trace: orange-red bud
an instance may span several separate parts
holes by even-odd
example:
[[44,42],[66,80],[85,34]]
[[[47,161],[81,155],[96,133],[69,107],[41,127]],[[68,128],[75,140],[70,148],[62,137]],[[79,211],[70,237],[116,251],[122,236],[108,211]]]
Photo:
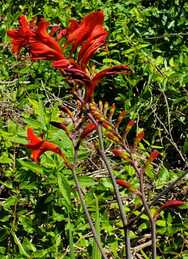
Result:
[[134,188],[130,183],[125,180],[121,179],[117,179],[116,182],[119,186],[123,186],[122,187],[127,189],[129,191],[138,195],[141,195],[140,191]]
[[120,137],[116,134],[114,133],[116,132],[109,131],[111,132],[107,132],[106,135],[109,139],[118,144],[122,144],[122,142],[121,137]]
[[134,143],[134,147],[135,147],[143,140],[144,136],[144,131],[142,130],[143,131],[139,131],[136,136],[135,139]]
[[160,154],[157,150],[153,150],[150,154],[149,158],[147,159],[151,162],[157,158]]
[[90,123],[88,124],[87,124],[85,128],[84,128],[82,133],[81,134],[80,138],[83,139],[84,138],[94,131],[96,128],[97,127],[95,123]]
[[135,124],[135,121],[131,120],[129,120],[127,125],[125,129],[125,134],[126,136]]
[[111,121],[115,111],[116,107],[115,103],[113,103],[110,109],[109,118],[108,116],[109,120],[110,121]]
[[72,113],[69,108],[65,106],[61,106],[60,108],[64,113],[68,114],[71,119],[73,117]]
[[127,113],[126,112],[124,109],[123,111],[121,111],[118,117],[114,127],[117,128],[118,128],[122,121],[125,117]]
[[119,157],[127,161],[129,161],[129,157],[127,152],[123,149],[121,148],[114,148],[112,151],[112,152],[114,155]]
[[186,203],[184,202],[186,201],[178,200],[174,200],[176,199],[172,200],[169,200],[164,203],[166,204],[164,204],[160,207],[160,211],[163,209],[175,207],[180,206]]

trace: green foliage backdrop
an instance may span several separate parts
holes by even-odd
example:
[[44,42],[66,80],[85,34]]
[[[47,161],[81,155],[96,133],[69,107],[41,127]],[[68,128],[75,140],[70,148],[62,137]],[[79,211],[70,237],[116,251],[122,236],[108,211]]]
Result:
[[[121,75],[114,78],[110,78],[102,82],[96,94],[96,99],[106,100],[111,103],[115,101],[118,107],[123,107],[129,112],[132,119],[136,120],[140,127],[144,127],[147,140],[158,148],[162,154],[161,165],[158,171],[150,174],[150,178],[160,191],[169,181],[174,180],[186,170],[186,162],[188,150],[188,123],[187,119],[188,101],[188,48],[187,44],[188,34],[188,2],[183,0],[159,0],[154,1],[136,0],[119,1],[75,0],[71,2],[66,0],[18,1],[9,0],[1,2],[0,17],[1,24],[0,29],[0,139],[1,146],[0,153],[0,232],[0,258],[100,258],[96,251],[81,209],[70,172],[64,168],[63,162],[55,155],[47,154],[43,158],[40,166],[28,160],[28,152],[23,146],[26,142],[25,125],[29,125],[39,131],[48,130],[48,138],[60,146],[66,153],[71,160],[72,150],[71,144],[65,134],[49,125],[49,121],[58,120],[59,114],[58,105],[69,101],[69,86],[65,83],[60,74],[52,68],[48,62],[40,62],[32,63],[27,60],[16,60],[10,50],[10,43],[5,31],[16,25],[17,17],[24,14],[31,18],[37,15],[42,15],[53,23],[61,22],[65,27],[71,17],[80,19],[86,14],[94,10],[102,9],[105,14],[105,26],[110,33],[108,39],[109,47],[95,56],[93,61],[106,66],[120,64],[128,64],[133,72],[129,77]],[[119,241],[122,234],[119,218],[116,219],[117,207],[113,200],[112,187],[107,178],[90,177],[84,174],[84,161],[79,167],[81,184],[85,191],[86,199],[96,223],[98,232],[105,236],[106,247],[113,251],[112,258],[121,258],[121,249]],[[186,238],[188,234],[188,214],[186,208],[172,213],[165,211],[158,223],[158,235],[161,237],[158,248],[161,253],[159,258],[188,258],[188,244]],[[186,178],[174,189],[172,194],[173,198],[187,200],[188,196]],[[143,218],[138,231],[143,234],[147,232],[147,220]],[[85,161],[88,156],[88,149],[83,147],[79,155],[81,160]],[[134,176],[129,168],[124,168],[130,178]],[[134,228],[130,238],[135,239]],[[148,258],[143,250],[142,258]],[[121,176],[121,172],[116,172],[116,176]],[[139,210],[132,208],[137,215]],[[112,201],[106,205],[105,200]]]

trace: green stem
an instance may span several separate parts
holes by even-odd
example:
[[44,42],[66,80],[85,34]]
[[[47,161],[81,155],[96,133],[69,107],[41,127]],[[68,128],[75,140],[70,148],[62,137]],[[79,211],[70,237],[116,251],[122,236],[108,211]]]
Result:
[[86,204],[84,198],[80,184],[77,176],[75,168],[76,168],[77,157],[78,155],[78,150],[76,149],[74,149],[74,164],[72,169],[73,175],[75,182],[79,195],[80,200],[86,216],[87,218],[88,223],[90,227],[95,241],[98,247],[100,252],[104,259],[108,259],[108,258],[105,253],[103,249],[99,239],[95,228],[90,215]]
[[140,191],[142,195],[141,196],[142,202],[146,213],[149,219],[150,224],[151,228],[151,232],[152,248],[152,259],[156,259],[157,254],[156,249],[156,229],[155,220],[152,216],[148,205],[146,199],[144,189],[144,180],[143,173],[145,172],[140,172]]
[[[130,239],[128,235],[128,226],[127,228],[128,222],[127,217],[125,213],[124,208],[120,195],[118,187],[116,183],[116,180],[114,175],[113,174],[112,169],[109,163],[104,150],[103,139],[102,134],[102,130],[101,125],[97,125],[98,137],[99,135],[100,150],[99,150],[101,157],[104,162],[111,179],[114,188],[115,194],[118,204],[120,212],[121,219],[122,219],[125,236],[126,257],[127,259],[131,259],[132,258],[131,249]],[[91,119],[96,123],[93,118]]]

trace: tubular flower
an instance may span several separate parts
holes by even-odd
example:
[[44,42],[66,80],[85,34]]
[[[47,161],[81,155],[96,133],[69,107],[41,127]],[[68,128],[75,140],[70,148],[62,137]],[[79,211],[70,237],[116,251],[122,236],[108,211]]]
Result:
[[[29,41],[30,45],[31,52],[32,58],[33,60],[40,59],[54,60],[65,59],[63,54],[61,48],[58,43],[47,31],[49,24],[45,19],[41,19],[38,24],[36,29],[35,36],[36,37],[31,37]],[[69,64],[69,63],[67,60],[67,64]]]
[[32,128],[28,128],[27,133],[28,145],[27,143],[26,147],[32,150],[32,154],[31,156],[33,161],[38,162],[36,163],[40,162],[40,158],[43,153],[47,151],[51,151],[60,155],[63,157],[64,157],[64,155],[61,150],[58,146],[52,143],[47,141],[48,140],[44,140],[36,135],[35,135]]
[[29,22],[25,16],[20,16],[19,19],[19,28],[17,29],[10,30],[7,32],[8,36],[12,38],[12,45],[13,45],[12,49],[15,54],[19,54],[20,51],[22,47],[28,47],[31,55],[31,59],[34,60],[42,59],[49,60],[53,60],[64,59],[64,56],[62,52],[61,48],[58,43],[47,31],[49,24],[45,19],[41,19],[38,23],[34,22],[34,18],[33,20]]
[[[104,27],[104,15],[102,11],[95,11],[85,16],[81,22],[74,20],[70,20],[68,27],[60,31],[60,26],[52,27],[51,31],[48,32],[49,23],[43,17],[37,22],[33,20],[29,22],[24,15],[19,18],[19,29],[10,30],[6,33],[12,38],[13,50],[14,53],[18,54],[22,47],[28,47],[32,60],[51,60],[54,68],[59,69],[69,83],[78,83],[83,85],[86,89],[85,97],[84,99],[85,103],[92,101],[95,89],[102,78],[110,75],[119,74],[128,74],[131,70],[125,65],[120,65],[105,69],[92,76],[90,74],[86,68],[89,60],[100,47],[105,44],[106,38],[108,34]],[[80,45],[77,61],[70,57],[66,59],[58,42],[63,36],[67,39],[64,48],[65,50],[68,44],[72,45],[71,54],[76,51]],[[52,36],[56,34],[56,39]]]
[[168,200],[156,211],[154,215],[154,219],[157,220],[160,216],[161,211],[164,209],[168,208],[172,208],[180,206],[185,204],[185,201],[179,200],[173,199],[175,200]]
[[13,53],[18,54],[19,54],[20,51],[22,47],[27,47],[29,43],[29,38],[33,36],[34,36],[35,33],[34,33],[32,25],[32,22],[28,22],[26,16],[20,16],[19,19],[19,27],[18,29],[14,29],[7,31],[7,35],[12,39],[12,49]]
[[[84,17],[82,21],[80,23],[75,20],[71,20],[67,29],[67,39],[68,43],[72,45],[72,50],[70,51],[74,52],[77,48],[77,47],[85,42],[90,42],[95,38],[104,33],[107,33],[103,27],[104,19],[104,15],[102,11],[97,11],[91,13]],[[81,49],[81,53],[85,52],[83,47],[83,49]]]
[[125,110],[124,110],[120,112],[115,124],[114,128],[115,126],[115,128],[119,128],[119,127],[121,123],[125,117],[127,113]]
[[96,38],[88,40],[85,44],[84,43],[78,54],[78,61],[80,64],[82,69],[86,69],[85,68],[89,60],[93,55],[101,46],[105,44],[105,41],[108,34],[107,32],[103,32],[102,35],[98,35]]

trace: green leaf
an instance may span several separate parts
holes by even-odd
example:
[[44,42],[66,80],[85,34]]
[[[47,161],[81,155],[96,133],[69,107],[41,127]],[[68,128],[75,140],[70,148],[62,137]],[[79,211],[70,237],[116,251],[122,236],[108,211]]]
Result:
[[32,221],[30,217],[28,216],[22,215],[19,217],[19,221],[23,227],[25,231],[29,233],[33,233],[34,232],[34,228],[32,226]]
[[24,256],[24,257],[28,257],[29,259],[30,256],[25,250],[20,241],[14,232],[11,232],[12,235],[14,239],[14,241],[18,247],[19,249],[20,254]]
[[96,185],[97,183],[95,180],[88,176],[80,176],[78,177],[81,187],[90,187]]
[[59,172],[57,174],[57,181],[59,188],[60,193],[61,193],[64,198],[69,209],[71,208],[71,188],[68,181],[66,179],[62,174],[63,173]]
[[10,197],[4,201],[3,200],[2,205],[5,210],[9,210],[10,207],[15,205],[17,202],[18,201],[17,196],[12,196]]
[[35,163],[29,161],[25,161],[20,159],[18,160],[20,164],[21,164],[24,169],[31,171],[36,174],[39,175],[43,174],[43,168],[41,167],[42,166]]
[[4,151],[0,157],[0,164],[9,164],[13,162],[14,161],[10,158],[9,157],[8,153],[5,152]]
[[166,227],[166,221],[164,220],[157,220],[156,223],[156,225],[162,227]]

